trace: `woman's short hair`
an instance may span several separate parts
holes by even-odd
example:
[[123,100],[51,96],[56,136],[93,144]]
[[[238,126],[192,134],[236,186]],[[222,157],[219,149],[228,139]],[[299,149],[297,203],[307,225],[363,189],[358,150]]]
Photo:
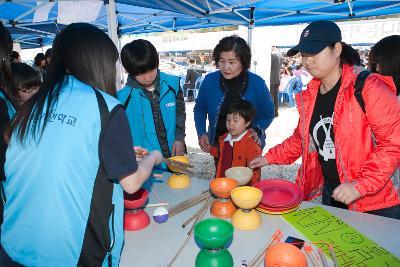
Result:
[[28,88],[37,87],[41,85],[41,80],[39,74],[30,66],[24,63],[11,63],[11,68],[15,84],[17,89],[24,89]]
[[371,49],[369,56],[369,69],[373,72],[377,72],[377,64],[379,64],[379,73],[388,76],[392,76],[396,86],[397,90],[397,95],[400,94],[400,49],[400,35],[392,35],[384,38],[377,42]]
[[242,99],[237,102],[235,102],[229,106],[227,110],[227,114],[238,114],[244,119],[246,123],[249,122],[253,121],[254,118],[256,114],[256,110],[254,106],[249,102],[243,99]]
[[136,76],[158,68],[159,64],[159,59],[158,54],[156,49],[152,43],[146,40],[142,39],[138,39],[127,44],[122,48],[121,53],[121,60],[124,67],[127,72],[131,75]]
[[220,55],[222,52],[226,52],[233,51],[236,55],[245,70],[249,70],[251,63],[251,50],[250,48],[244,39],[236,35],[232,35],[232,36],[225,37],[219,41],[219,42],[216,46],[213,51],[213,57],[217,67],[220,60]]

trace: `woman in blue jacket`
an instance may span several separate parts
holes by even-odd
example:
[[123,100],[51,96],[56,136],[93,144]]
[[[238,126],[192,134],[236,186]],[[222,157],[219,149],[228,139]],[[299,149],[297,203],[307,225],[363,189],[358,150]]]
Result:
[[133,144],[125,112],[114,97],[116,84],[116,62],[118,58],[118,52],[113,42],[104,32],[89,24],[77,23],[68,26],[57,35],[53,45],[52,62],[47,76],[38,93],[27,101],[18,111],[12,124],[10,140],[6,156],[5,172],[6,180],[4,184],[6,200],[4,208],[4,221],[1,227],[0,266],[13,266],[14,262],[27,266],[118,266],[124,238],[123,227],[123,190],[129,193],[137,191],[150,175],[153,165],[161,163],[162,155],[157,151],[152,153],[138,164],[132,148]]
[[[251,135],[261,147],[265,147],[265,131],[271,123],[274,117],[274,106],[268,89],[263,79],[259,76],[248,71],[251,63],[251,50],[243,38],[234,35],[221,39],[219,43],[215,48],[213,52],[213,57],[219,70],[207,75],[201,85],[197,99],[194,108],[194,114],[195,124],[201,149],[206,152],[217,149],[219,136],[227,132],[225,121],[226,113],[228,108],[232,103],[237,102],[241,99],[249,101],[256,109],[256,115],[252,123]],[[206,129],[206,121],[208,117],[208,129]]]

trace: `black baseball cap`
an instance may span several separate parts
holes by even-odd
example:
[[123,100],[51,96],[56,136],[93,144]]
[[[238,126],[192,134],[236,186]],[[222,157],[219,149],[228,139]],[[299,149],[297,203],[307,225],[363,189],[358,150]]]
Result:
[[303,31],[301,35],[299,43],[287,52],[287,56],[293,56],[300,52],[311,54],[317,54],[321,51],[328,46],[337,42],[341,42],[342,38],[340,29],[337,24],[331,21],[325,20],[322,20],[313,22],[306,27]]

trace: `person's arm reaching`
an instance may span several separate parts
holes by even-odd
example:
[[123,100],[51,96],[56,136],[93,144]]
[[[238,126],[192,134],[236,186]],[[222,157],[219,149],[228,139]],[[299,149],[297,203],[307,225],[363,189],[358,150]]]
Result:
[[137,170],[133,173],[120,179],[120,184],[124,191],[130,194],[135,192],[140,189],[143,183],[147,180],[151,173],[154,165],[160,164],[162,160],[162,156],[160,152],[155,150],[150,153],[149,155],[139,162]]

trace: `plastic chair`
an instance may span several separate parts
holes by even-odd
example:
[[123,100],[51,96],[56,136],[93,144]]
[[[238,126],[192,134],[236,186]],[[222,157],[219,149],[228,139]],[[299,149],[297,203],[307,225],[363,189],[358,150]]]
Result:
[[280,90],[278,96],[278,102],[280,106],[282,102],[287,102],[289,103],[289,107],[294,107],[295,105],[294,94],[297,93],[302,90],[302,83],[300,79],[296,77],[291,77],[286,80],[286,85],[282,83],[282,87],[280,87]]
[[195,83],[195,88],[188,88],[186,91],[186,98],[188,97],[189,91],[192,91],[193,92],[193,96],[195,100],[196,99],[203,79],[201,78],[203,77],[199,77],[199,79],[198,77]]

